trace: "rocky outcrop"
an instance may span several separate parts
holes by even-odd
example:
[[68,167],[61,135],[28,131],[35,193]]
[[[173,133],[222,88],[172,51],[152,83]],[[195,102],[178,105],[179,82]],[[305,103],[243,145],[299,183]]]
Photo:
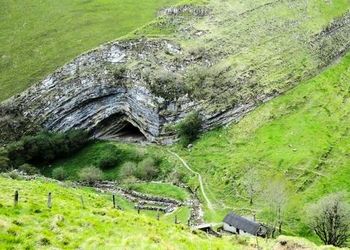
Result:
[[[223,8],[210,11],[204,7],[180,6],[163,10],[165,20],[169,15],[169,24],[178,26],[175,32],[179,38],[167,39],[138,38],[112,42],[81,55],[23,93],[1,104],[0,109],[2,116],[0,120],[1,138],[2,142],[17,138],[29,131],[44,129],[55,131],[66,131],[72,129],[83,129],[89,131],[92,137],[103,138],[118,138],[128,132],[129,128],[134,128],[149,141],[160,143],[172,143],[176,137],[171,128],[192,111],[198,111],[203,117],[203,130],[208,130],[237,121],[254,108],[296,85],[300,81],[312,76],[350,49],[350,13],[346,14],[316,34],[304,34],[302,28],[303,19],[278,23],[275,16],[263,16],[264,25],[255,22],[262,10],[272,12],[276,8],[290,9],[289,1],[276,1],[271,4],[256,6],[253,11],[246,10],[244,15],[232,15],[231,11]],[[195,24],[197,19],[206,20],[211,26],[199,36],[191,37],[192,32],[197,34],[198,28]],[[195,19],[178,17],[182,13],[189,13]],[[219,16],[220,11],[227,11],[226,15]],[[274,44],[278,44],[277,49],[270,49]],[[306,56],[310,63],[303,63]],[[188,46],[190,39],[194,45]]]
[[313,37],[311,44],[312,50],[314,50],[315,54],[319,56],[320,60],[322,60],[324,66],[328,65],[331,62],[347,52],[350,48],[349,36],[350,32],[350,12],[348,12],[343,16],[335,20],[330,24],[321,32]]
[[203,6],[198,6],[186,4],[185,5],[181,5],[174,7],[166,8],[160,11],[159,14],[160,16],[165,15],[174,15],[174,16],[183,14],[187,13],[192,15],[202,17],[209,14],[209,9]]

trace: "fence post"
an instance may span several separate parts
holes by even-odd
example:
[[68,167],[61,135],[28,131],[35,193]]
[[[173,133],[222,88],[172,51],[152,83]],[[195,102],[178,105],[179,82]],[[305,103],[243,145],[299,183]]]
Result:
[[50,210],[52,207],[52,196],[50,191],[48,194],[48,198],[47,205]]
[[113,203],[113,207],[115,210],[116,207],[115,194],[112,195]]
[[178,224],[177,217],[177,215],[175,215],[175,221],[174,219],[175,224]]
[[14,206],[16,207],[18,205],[19,199],[19,194],[18,190],[16,190],[14,196]]
[[157,210],[157,219],[159,222],[160,218],[159,207]]
[[83,195],[81,195],[80,198],[83,210],[84,208],[85,210],[85,205],[83,197]]

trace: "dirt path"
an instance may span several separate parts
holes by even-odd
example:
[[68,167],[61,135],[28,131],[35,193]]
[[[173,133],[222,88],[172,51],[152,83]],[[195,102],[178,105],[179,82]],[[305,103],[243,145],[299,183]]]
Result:
[[168,152],[177,158],[181,161],[184,167],[194,174],[198,176],[198,179],[200,186],[201,191],[204,198],[206,202],[208,207],[210,210],[214,210],[211,202],[208,198],[204,189],[203,181],[202,177],[200,173],[193,170],[186,162],[186,161],[177,154],[176,153],[169,150],[168,151]]

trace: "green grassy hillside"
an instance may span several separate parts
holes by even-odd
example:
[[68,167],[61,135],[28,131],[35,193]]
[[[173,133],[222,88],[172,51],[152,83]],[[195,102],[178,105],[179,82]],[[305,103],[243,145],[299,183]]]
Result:
[[[194,235],[184,226],[159,222],[143,214],[139,215],[131,212],[112,209],[110,200],[103,196],[86,189],[73,189],[59,184],[42,181],[29,181],[13,180],[0,177],[0,184],[2,188],[0,196],[0,249],[13,249],[19,247],[26,249],[36,249],[57,247],[68,249],[84,248],[89,249],[115,248],[132,249],[136,248],[141,249],[189,249],[230,248],[235,242],[228,240],[209,239],[203,235]],[[19,190],[20,200],[18,207],[13,207],[13,195],[15,190]],[[46,207],[47,192],[52,192],[53,205],[51,210]],[[84,197],[86,209],[81,208],[80,196]]]
[[155,18],[156,13],[160,8],[179,2],[175,0],[148,0],[140,2],[129,0],[67,0],[53,1],[25,0],[21,1],[11,0],[0,0],[0,101],[23,91],[28,87],[78,55],[103,43],[125,35]]
[[[249,100],[257,94],[282,92],[296,85],[300,80],[318,72],[327,60],[311,49],[309,36],[319,33],[334,19],[349,11],[349,0],[330,1],[312,0],[305,9],[301,0],[294,6],[281,1],[270,3],[264,0],[233,1],[211,0],[209,4],[210,14],[199,18],[183,13],[178,20],[170,15],[150,23],[159,8],[180,2],[167,0],[149,0],[140,2],[128,0],[20,1],[0,0],[0,101],[20,92],[79,54],[100,44],[123,36],[134,37],[171,32],[184,49],[178,60],[196,56],[212,59],[212,68],[192,68],[198,78],[188,82],[195,97],[204,100],[214,100],[208,108],[218,110],[235,101]],[[169,148],[184,158],[195,171],[201,174],[205,191],[214,208],[205,207],[205,219],[209,222],[220,222],[228,210],[249,216],[256,214],[259,221],[269,222],[268,201],[263,194],[275,180],[282,180],[287,187],[286,205],[283,211],[283,232],[290,235],[304,236],[318,243],[308,226],[306,215],[310,204],[329,193],[341,191],[350,192],[350,87],[350,53],[333,65],[310,80],[304,81],[291,90],[256,109],[238,123],[203,134],[190,150],[177,145]],[[100,248],[145,249],[245,249],[257,247],[249,239],[231,238],[215,239],[199,233],[192,234],[185,225],[173,226],[173,216],[163,216],[160,222],[154,220],[155,214],[147,211],[140,216],[134,213],[132,204],[120,198],[118,202],[125,211],[112,210],[110,196],[98,194],[88,189],[71,188],[67,185],[37,180],[32,182],[0,178],[0,249],[19,247],[31,249],[45,248],[92,249]],[[123,151],[121,161],[102,173],[104,179],[123,181],[119,172],[125,162],[138,163],[148,157],[161,159],[158,180],[169,181],[174,172],[186,173],[184,181],[194,189],[199,185],[197,176],[184,168],[181,162],[167,151],[168,147],[130,145],[113,142],[97,142],[91,144],[77,154],[47,166],[41,166],[43,174],[51,177],[54,169],[61,166],[71,181],[77,180],[81,169],[90,165],[97,165],[114,147]],[[189,197],[184,190],[168,184],[144,183],[124,184],[137,191],[185,200]],[[253,169],[257,172],[256,182],[260,185],[252,206],[249,199],[244,183],[247,173]],[[183,207],[176,212],[181,221],[187,221],[189,209]],[[19,207],[13,208],[13,192],[19,189],[21,197]],[[46,208],[47,192],[53,192],[54,204],[51,210]],[[85,198],[86,209],[79,204],[81,194]],[[271,249],[274,242],[263,243],[266,249]],[[238,90],[235,83],[245,79]],[[193,39],[192,34],[204,33]],[[204,69],[203,80],[200,73]]]
[[[96,193],[88,189],[72,188],[67,185],[41,180],[29,181],[12,179],[0,177],[0,186],[2,187],[0,195],[0,249],[75,249],[79,248],[88,249],[206,249],[256,249],[256,240],[252,238],[239,238],[226,236],[222,238],[211,237],[199,232],[191,233],[190,229],[181,224],[177,225],[163,221],[158,221],[143,214],[138,215],[129,211],[122,211],[111,208],[111,202],[107,196]],[[313,244],[301,239],[281,237],[278,241],[286,241],[289,245],[310,247],[312,249],[319,249]],[[270,249],[280,244],[275,241],[258,240],[259,246],[265,249]],[[14,208],[13,195],[15,190],[19,190],[19,204]],[[52,191],[52,209],[47,208],[47,193]],[[80,196],[84,196],[85,208],[81,207]]]
[[256,204],[249,206],[248,195],[243,185],[244,177],[249,169],[255,169],[258,174],[258,181],[264,188],[268,187],[271,181],[278,175],[291,185],[287,208],[285,215],[286,220],[285,225],[286,232],[305,236],[309,234],[305,214],[308,204],[329,193],[341,191],[350,191],[350,161],[349,154],[350,136],[349,132],[350,116],[350,92],[349,88],[350,76],[350,53],[339,62],[311,80],[302,83],[294,89],[262,106],[242,119],[239,123],[207,133],[200,138],[191,150],[185,150],[178,147],[176,151],[187,160],[192,168],[203,175],[205,185],[210,199],[214,202],[216,211],[207,211],[207,218],[214,221],[220,218],[226,210],[233,209],[244,214],[250,214],[257,213],[260,220],[264,221],[264,210],[267,205],[265,200],[257,198]]

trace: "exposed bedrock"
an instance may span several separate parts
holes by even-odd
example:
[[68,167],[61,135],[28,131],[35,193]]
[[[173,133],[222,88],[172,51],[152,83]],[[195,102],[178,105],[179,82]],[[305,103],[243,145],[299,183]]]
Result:
[[[312,34],[308,37],[289,35],[300,39],[293,43],[278,34],[273,38],[280,43],[281,51],[271,50],[274,54],[266,53],[250,58],[249,46],[255,47],[256,40],[232,41],[231,36],[226,40],[213,40],[209,34],[196,38],[198,43],[208,44],[208,48],[201,46],[189,49],[176,39],[145,39],[123,40],[109,43],[78,57],[21,94],[8,100],[0,105],[0,133],[2,142],[17,138],[27,132],[42,128],[54,131],[66,131],[70,129],[83,129],[89,131],[93,137],[115,139],[125,136],[144,138],[151,142],[170,143],[175,139],[174,131],[170,128],[192,111],[198,111],[203,117],[203,130],[207,130],[236,121],[260,104],[295,86],[297,82],[315,74],[323,67],[329,65],[340,55],[349,50],[350,40],[350,14],[347,13],[317,34]],[[310,63],[304,65],[298,64],[299,54],[295,53],[300,46],[306,52],[299,57],[302,61],[307,55]],[[290,64],[290,54],[280,54],[285,51],[294,51],[295,56]],[[250,59],[240,66],[238,56]],[[240,21],[250,23],[246,19],[256,12],[250,12]],[[201,10],[197,13],[202,19],[207,11]],[[167,10],[168,15],[174,14],[174,10]],[[226,42],[228,46],[215,46]],[[258,46],[269,46],[266,42]],[[327,50],[327,56],[322,53]],[[245,43],[238,47],[240,42]]]

